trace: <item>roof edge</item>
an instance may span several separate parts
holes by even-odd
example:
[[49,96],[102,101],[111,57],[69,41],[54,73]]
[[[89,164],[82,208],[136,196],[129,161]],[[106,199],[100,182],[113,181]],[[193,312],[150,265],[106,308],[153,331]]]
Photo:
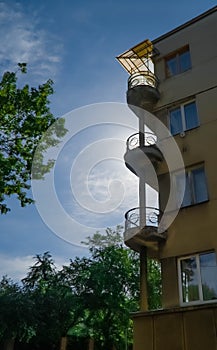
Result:
[[183,24],[168,32],[153,40],[152,41],[153,45],[154,44],[170,36],[187,27],[204,18],[217,11],[217,6],[214,6],[214,7],[199,15],[190,20]]

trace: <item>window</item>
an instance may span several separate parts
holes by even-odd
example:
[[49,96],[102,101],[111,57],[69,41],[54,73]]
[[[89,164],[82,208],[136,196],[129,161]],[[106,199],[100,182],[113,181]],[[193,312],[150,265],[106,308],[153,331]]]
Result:
[[165,60],[166,68],[166,76],[169,77],[182,73],[190,69],[191,67],[191,60],[189,48],[188,46],[179,50],[173,54],[169,55]]
[[171,134],[174,135],[181,133],[181,132],[195,128],[199,126],[199,122],[196,105],[195,101],[191,101],[190,103],[186,103],[179,106],[170,110],[169,113],[169,121]]
[[[201,166],[190,169],[186,169],[185,182],[186,180],[185,187],[185,191],[184,196],[181,207],[186,207],[192,205],[198,204],[208,200],[208,195],[206,179],[204,167],[203,165],[199,165]],[[176,185],[177,193],[178,197],[180,192],[183,187],[183,178],[179,173],[175,175],[176,181]]]
[[213,300],[217,300],[217,271],[216,254],[213,252],[209,252],[207,253],[197,254],[179,259],[178,265],[179,275],[180,299],[181,303],[193,303],[204,302]]

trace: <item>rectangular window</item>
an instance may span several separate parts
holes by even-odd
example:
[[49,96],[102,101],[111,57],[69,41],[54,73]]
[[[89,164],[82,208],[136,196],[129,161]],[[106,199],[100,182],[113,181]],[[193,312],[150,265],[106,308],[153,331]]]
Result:
[[217,271],[216,254],[213,252],[206,253],[198,254],[187,257],[180,258],[178,263],[179,275],[180,295],[180,299],[182,304],[203,302],[217,299]]
[[194,168],[188,169],[186,169],[185,176],[185,189],[184,186],[184,180],[180,173],[176,173],[175,176],[175,184],[177,191],[177,195],[180,199],[181,201],[181,195],[183,192],[183,187],[184,189],[184,198],[183,198],[181,207],[186,207],[192,205],[198,204],[204,202],[208,200],[208,193],[205,172],[204,167],[205,166],[201,165]]
[[169,113],[169,118],[170,130],[172,135],[175,135],[188,130],[195,128],[199,126],[199,122],[197,110],[195,101],[191,101],[190,103],[181,104],[181,105],[177,107],[170,110]]
[[165,59],[166,71],[166,76],[169,77],[182,73],[190,69],[191,69],[191,59],[190,55],[189,46],[187,46],[183,48],[170,55]]

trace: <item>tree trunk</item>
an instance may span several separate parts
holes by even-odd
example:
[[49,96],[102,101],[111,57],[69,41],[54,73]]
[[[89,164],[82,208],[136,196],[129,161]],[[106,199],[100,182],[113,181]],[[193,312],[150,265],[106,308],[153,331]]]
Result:
[[60,350],[66,350],[67,348],[67,337],[62,337],[61,340],[60,346]]
[[15,339],[11,338],[12,339],[7,339],[4,343],[3,350],[14,350]]
[[88,350],[94,350],[94,339],[92,338],[89,339]]

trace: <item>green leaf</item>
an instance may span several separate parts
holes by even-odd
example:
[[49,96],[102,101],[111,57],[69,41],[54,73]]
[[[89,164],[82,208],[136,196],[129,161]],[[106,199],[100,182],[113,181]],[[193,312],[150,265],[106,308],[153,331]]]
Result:
[[[51,79],[37,87],[29,87],[27,84],[21,88],[16,72],[5,72],[0,82],[0,212],[4,214],[8,213],[10,209],[7,204],[8,197],[15,195],[22,207],[34,202],[29,196],[28,188],[30,188],[31,172],[33,157],[37,146],[41,141],[41,146],[37,151],[37,159],[34,169],[35,179],[42,179],[46,173],[50,171],[54,164],[52,160],[44,160],[43,154],[45,150],[57,144],[67,131],[64,127],[64,120],[57,120],[51,113],[49,109],[49,97],[53,92],[53,83]],[[19,72],[23,73],[27,72],[27,63],[18,63]],[[46,132],[46,137],[41,138]]]

